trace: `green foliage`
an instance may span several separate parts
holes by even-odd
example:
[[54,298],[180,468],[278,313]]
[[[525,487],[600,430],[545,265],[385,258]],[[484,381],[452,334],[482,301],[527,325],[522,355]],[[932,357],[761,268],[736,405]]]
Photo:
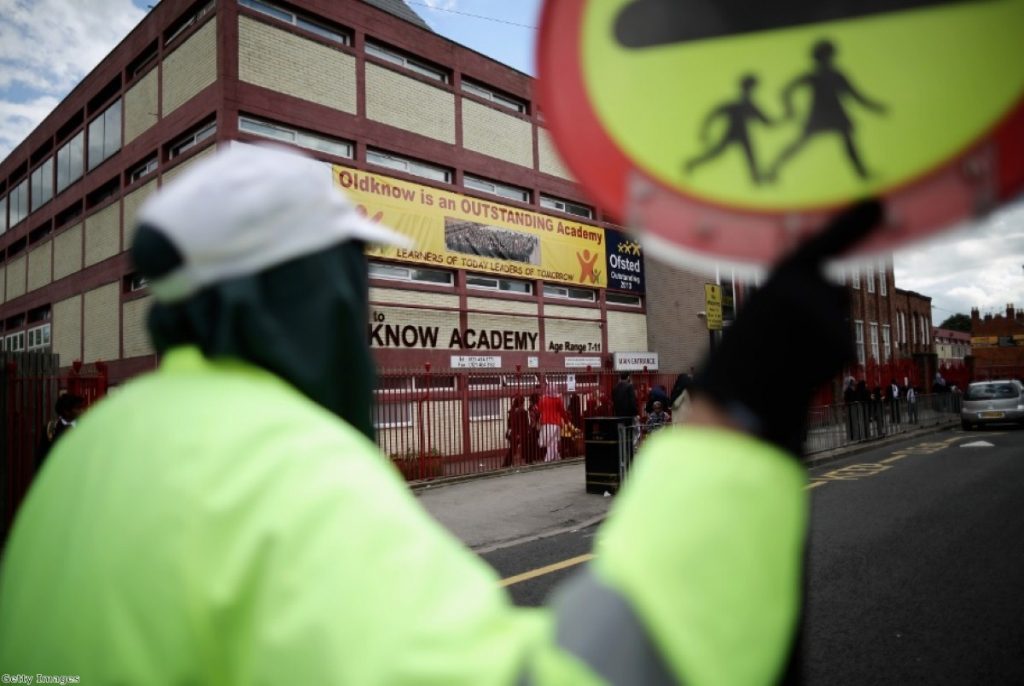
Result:
[[971,333],[971,319],[969,315],[958,313],[950,316],[938,326],[941,328],[967,333]]

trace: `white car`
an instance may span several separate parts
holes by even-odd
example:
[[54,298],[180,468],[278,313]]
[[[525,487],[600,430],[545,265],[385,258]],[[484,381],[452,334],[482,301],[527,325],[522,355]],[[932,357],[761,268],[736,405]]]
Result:
[[963,429],[968,429],[988,423],[1017,423],[1024,424],[1024,384],[1016,380],[996,380],[990,381],[970,383],[962,399],[961,417]]

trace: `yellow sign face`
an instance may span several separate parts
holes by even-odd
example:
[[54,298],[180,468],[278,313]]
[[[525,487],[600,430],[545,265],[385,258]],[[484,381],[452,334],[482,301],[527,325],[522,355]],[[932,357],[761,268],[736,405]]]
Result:
[[705,310],[708,330],[721,330],[723,318],[722,313],[722,286],[715,284],[705,284]]
[[463,269],[508,277],[562,282],[589,287],[607,287],[605,232],[603,228],[567,220],[341,166],[333,166],[333,178],[370,220],[382,223],[413,239],[413,248],[373,247],[368,254],[389,259],[452,269]]
[[945,165],[991,130],[1020,100],[1024,91],[1024,0],[866,0],[831,3],[751,3],[739,12],[733,3],[703,3],[681,0],[589,0],[582,14],[581,69],[587,96],[602,127],[638,169],[675,192],[711,203],[750,210],[776,212],[832,206],[853,198],[885,194]]

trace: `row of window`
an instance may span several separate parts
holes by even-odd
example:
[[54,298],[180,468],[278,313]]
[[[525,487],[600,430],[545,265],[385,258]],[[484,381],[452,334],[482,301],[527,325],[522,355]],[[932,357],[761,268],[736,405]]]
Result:
[[[317,19],[278,5],[260,0],[240,0],[240,5],[253,10],[265,16],[310,32],[338,44],[347,46],[352,44],[352,37],[350,32],[344,28],[330,25],[321,19]],[[366,54],[409,70],[427,78],[448,84],[451,79],[450,72],[444,68],[368,39],[365,46]],[[516,112],[527,113],[527,105],[524,101],[481,84],[466,80],[462,80],[462,91]]]
[[[58,150],[56,156],[48,157],[11,191],[7,198],[0,199],[0,234],[13,227],[54,198],[55,194],[59,194],[83,176],[85,162],[91,171],[121,148],[121,100],[118,99],[90,122],[86,130],[80,132]],[[88,147],[86,156],[86,141]]]
[[[869,322],[869,332],[871,351],[871,359],[883,363],[888,362],[892,355],[892,346],[890,325],[881,325],[882,343],[880,349],[879,342],[879,326],[877,322]],[[858,365],[866,365],[866,356],[864,332],[864,321],[855,319],[855,339]]]
[[[353,143],[242,114],[239,119],[239,129],[254,135],[349,159],[354,158],[354,147]],[[451,169],[380,150],[369,148],[366,153],[366,161],[371,164],[442,183],[453,183],[453,173]],[[464,187],[499,197],[526,203],[531,202],[532,192],[528,189],[467,174],[463,174]],[[592,220],[594,214],[593,209],[586,205],[541,193],[539,201],[541,207]]]
[[10,352],[35,351],[49,350],[51,342],[51,324],[47,323],[29,329],[8,334],[0,338],[0,349]]
[[[909,327],[910,331],[910,342],[916,345],[919,341],[923,345],[929,345],[931,341],[929,334],[931,329],[929,320],[924,316],[916,313],[912,313],[912,321]],[[903,344],[907,343],[907,319],[906,314],[902,311],[897,311],[897,333],[899,338],[899,342]]]
[[[375,278],[434,285],[453,286],[455,282],[455,276],[453,271],[369,261],[369,276]],[[467,288],[532,295],[534,291],[534,283],[529,281],[473,274],[467,276]],[[590,302],[597,302],[596,290],[563,285],[545,283],[542,288],[544,297]],[[615,293],[608,291],[606,295],[606,302],[625,306],[640,307],[643,302],[639,296]]]
[[[878,262],[878,276],[877,281],[879,295],[887,296],[887,263],[883,260]],[[875,269],[874,265],[869,265],[864,268],[864,278],[866,285],[867,293],[876,293],[876,286]],[[859,268],[854,268],[850,274],[850,284],[853,289],[861,289],[861,272]]]

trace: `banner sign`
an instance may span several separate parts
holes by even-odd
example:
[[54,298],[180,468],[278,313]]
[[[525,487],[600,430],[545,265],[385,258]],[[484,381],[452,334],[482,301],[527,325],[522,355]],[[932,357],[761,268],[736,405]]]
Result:
[[644,293],[645,288],[644,279],[643,257],[640,243],[634,238],[614,230],[606,230],[608,288]]
[[601,228],[363,171],[335,165],[332,169],[334,181],[372,221],[380,222],[414,240],[413,248],[373,247],[367,251],[371,256],[432,266],[458,268],[516,278],[539,279],[593,287],[607,287],[605,230]]

